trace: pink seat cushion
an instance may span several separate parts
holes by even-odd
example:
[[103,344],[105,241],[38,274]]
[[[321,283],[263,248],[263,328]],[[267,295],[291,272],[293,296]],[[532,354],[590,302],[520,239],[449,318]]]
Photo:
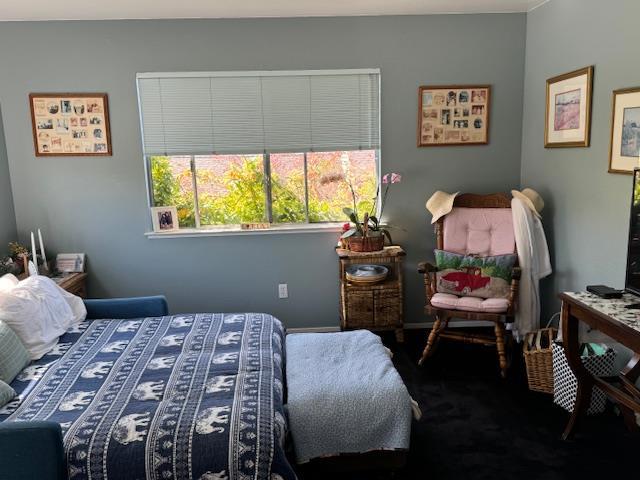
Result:
[[490,298],[486,299],[475,297],[466,297],[468,296],[459,297],[455,295],[443,293],[436,293],[431,299],[431,304],[433,307],[445,309],[487,313],[503,313],[507,311],[509,303],[507,298]]
[[481,256],[490,256],[510,254],[515,253],[515,240],[511,208],[463,208],[457,207],[444,217],[443,232],[444,241],[443,250],[461,254],[475,254]]

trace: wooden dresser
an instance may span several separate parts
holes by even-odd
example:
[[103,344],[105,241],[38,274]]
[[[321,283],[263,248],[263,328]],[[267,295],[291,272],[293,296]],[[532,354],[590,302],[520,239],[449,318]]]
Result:
[[65,290],[73,294],[82,298],[86,298],[87,293],[86,290],[86,283],[87,273],[73,273],[65,275],[60,281],[57,281],[58,285]]
[[[87,294],[86,285],[86,281],[88,274],[85,272],[80,272],[78,273],[69,273],[56,277],[52,277],[56,284],[66,291],[82,298],[86,298]],[[28,277],[24,272],[16,277],[20,280],[22,280]]]
[[[358,252],[337,248],[336,252],[339,258],[340,276],[340,317],[342,330],[355,329],[368,329],[373,331],[394,330],[398,342],[404,342],[403,319],[403,261],[406,253],[400,246],[390,246],[379,252]],[[390,271],[385,281],[373,284],[362,284],[348,281],[346,277],[346,268],[355,264],[366,264],[385,265]]]

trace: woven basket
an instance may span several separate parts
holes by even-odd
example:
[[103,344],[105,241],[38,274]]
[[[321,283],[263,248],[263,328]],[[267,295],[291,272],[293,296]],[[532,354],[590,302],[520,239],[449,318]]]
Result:
[[384,238],[383,234],[378,236],[368,237],[356,237],[354,236],[348,237],[349,250],[356,252],[373,252],[383,250],[384,246]]
[[524,340],[523,353],[525,361],[528,380],[529,390],[552,394],[554,385],[553,378],[553,364],[552,345],[557,333],[556,328],[545,328],[527,334]]

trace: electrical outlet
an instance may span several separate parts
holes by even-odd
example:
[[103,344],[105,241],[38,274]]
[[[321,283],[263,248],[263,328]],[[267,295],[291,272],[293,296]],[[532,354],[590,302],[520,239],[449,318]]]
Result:
[[285,282],[285,284],[279,284],[278,286],[278,290],[279,298],[282,299],[288,298],[288,286]]

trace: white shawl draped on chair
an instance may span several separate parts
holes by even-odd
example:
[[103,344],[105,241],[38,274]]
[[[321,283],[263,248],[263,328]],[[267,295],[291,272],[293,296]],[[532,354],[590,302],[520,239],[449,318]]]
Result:
[[531,331],[539,328],[540,320],[540,300],[539,281],[552,273],[550,259],[547,242],[541,220],[527,207],[523,201],[517,198],[513,198],[511,204],[515,237],[520,267],[522,271],[519,287],[518,306],[516,310],[515,322],[512,327],[513,335],[518,340]]

